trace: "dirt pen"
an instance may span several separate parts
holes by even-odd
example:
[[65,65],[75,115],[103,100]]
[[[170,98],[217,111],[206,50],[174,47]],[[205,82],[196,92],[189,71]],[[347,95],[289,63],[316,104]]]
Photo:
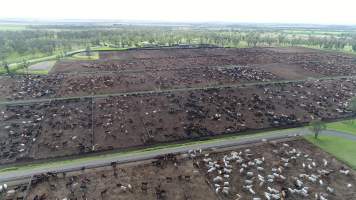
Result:
[[99,61],[58,61],[50,75],[0,77],[0,164],[5,164],[57,157],[68,156],[115,149],[119,150],[138,147],[145,147],[169,142],[228,134],[240,134],[250,130],[260,130],[272,128],[301,126],[315,118],[331,120],[345,118],[353,115],[348,109],[349,100],[356,94],[356,77],[338,77],[342,75],[355,75],[356,60],[353,56],[298,48],[253,48],[247,49],[203,48],[201,49],[176,49],[113,51],[101,52]]
[[1,105],[0,110],[1,163],[8,163],[45,158],[75,155],[97,151],[147,146],[162,143],[227,134],[240,133],[250,130],[283,127],[294,127],[310,121],[316,117],[332,120],[351,116],[353,114],[347,109],[348,102],[356,91],[356,79],[345,79],[343,80],[306,81],[296,83],[274,84],[229,88],[155,93],[122,95],[113,97],[102,97],[67,100],[55,100],[37,103],[28,103],[17,105]]
[[350,55],[326,52],[301,48],[248,48],[244,49],[222,48],[178,49],[170,49],[115,51],[106,51],[100,52],[100,59],[91,61],[65,60],[57,62],[51,71],[51,75],[45,76],[18,76],[14,78],[0,77],[0,100],[13,100],[63,97],[141,91],[152,91],[165,89],[201,87],[282,80],[291,80],[324,77],[347,76],[356,75],[356,58]]
[[185,200],[190,199],[285,199],[307,199],[352,200],[356,193],[356,181],[355,172],[329,155],[304,140],[299,139],[269,142],[264,142],[226,149],[210,150],[191,150],[185,154],[173,155],[166,155],[155,159],[123,164],[112,163],[109,166],[76,171],[41,174],[34,176],[31,181],[30,187],[25,188],[20,186],[9,195],[7,199],[22,199],[25,191],[28,200],[45,199],[163,199]]

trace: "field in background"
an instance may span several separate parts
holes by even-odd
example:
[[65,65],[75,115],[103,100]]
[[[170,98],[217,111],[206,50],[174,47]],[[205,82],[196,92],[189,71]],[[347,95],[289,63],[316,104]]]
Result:
[[[338,137],[334,136],[328,136],[321,134],[317,140],[311,135],[305,137],[308,141],[318,146],[329,153],[333,155],[340,160],[344,161],[355,169],[356,169],[356,141]],[[351,120],[346,120],[337,122],[327,123],[327,130],[333,130],[338,131],[350,134],[356,135],[356,125],[355,118]]]
[[352,119],[354,120],[348,120],[339,122],[329,123],[327,126],[328,129],[330,130],[334,130],[339,131],[356,135],[356,119]]
[[27,29],[26,25],[22,25],[8,24],[0,24],[0,31],[20,31],[25,30]]
[[[1,62],[6,61],[16,71],[22,67],[18,64],[24,60],[29,61],[36,59],[41,59],[41,61],[62,57],[76,51],[84,51],[87,46],[92,47],[92,50],[116,50],[130,48],[169,45],[206,44],[215,45],[225,47],[243,48],[248,47],[266,47],[270,46],[281,47],[300,46],[310,48],[332,51],[353,53],[356,48],[356,27],[340,27],[318,26],[313,27],[272,25],[221,25],[202,25],[197,28],[193,28],[189,25],[178,27],[171,25],[167,26],[115,25],[102,24],[104,25],[87,26],[86,24],[78,23],[71,25],[56,24],[48,25],[3,24],[0,24],[0,46],[2,43],[2,49],[0,49],[0,73],[4,72]],[[76,55],[76,59],[89,59],[84,57]]]
[[310,135],[311,136],[306,136],[306,139],[310,142],[316,145],[327,152],[333,155],[340,160],[348,164],[354,169],[356,169],[356,141],[346,139],[334,136],[326,136],[321,134],[318,139],[315,139],[314,136]]

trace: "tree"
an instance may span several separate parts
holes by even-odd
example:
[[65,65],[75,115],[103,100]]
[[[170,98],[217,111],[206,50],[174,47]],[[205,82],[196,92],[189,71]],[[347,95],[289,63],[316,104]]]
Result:
[[283,45],[284,44],[286,40],[286,36],[283,34],[279,34],[278,37],[278,41],[279,45]]
[[10,75],[10,73],[9,64],[5,61],[3,61],[3,66],[7,74]]
[[355,41],[352,45],[352,50],[356,52],[356,43]]
[[91,48],[88,46],[87,45],[85,52],[87,57],[90,58],[91,56]]
[[355,116],[356,114],[356,97],[353,97],[351,100],[349,107],[349,108],[354,114]]
[[[349,105],[348,109],[351,110],[355,117],[356,115],[356,96],[352,98]],[[355,119],[350,119],[352,120],[348,120],[343,123],[350,125],[354,125],[355,121]]]
[[28,75],[29,74],[28,71],[29,64],[24,58],[23,60],[23,64],[22,62],[23,66],[23,69],[26,70],[26,74]]
[[318,139],[319,133],[322,131],[326,129],[326,125],[322,120],[318,119],[316,120],[312,120],[309,125],[310,125],[310,129],[314,134],[315,139]]

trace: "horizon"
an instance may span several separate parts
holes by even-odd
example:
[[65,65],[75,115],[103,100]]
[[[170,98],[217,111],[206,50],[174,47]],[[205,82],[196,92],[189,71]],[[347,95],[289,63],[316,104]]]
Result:
[[70,19],[71,18],[65,19],[48,19],[30,18],[24,19],[26,18],[4,18],[0,17],[0,24],[5,24],[12,25],[23,24],[28,25],[32,24],[36,25],[47,24],[47,25],[52,23],[56,24],[67,23],[77,24],[86,23],[108,23],[115,24],[126,23],[136,25],[145,24],[143,25],[150,24],[166,24],[179,25],[200,24],[223,25],[255,25],[286,26],[290,25],[303,26],[343,26],[352,27],[356,26],[356,22],[352,24],[319,23],[313,23],[291,22],[258,22],[250,21],[252,22],[236,21],[178,21],[156,20],[151,20],[129,19],[94,19],[96,18],[90,19],[91,18],[85,19],[74,19],[76,18]]

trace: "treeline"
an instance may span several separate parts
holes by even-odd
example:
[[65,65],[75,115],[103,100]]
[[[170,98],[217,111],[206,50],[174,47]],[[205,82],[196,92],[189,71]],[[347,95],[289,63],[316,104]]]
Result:
[[251,47],[262,46],[309,46],[318,48],[329,49],[344,50],[346,46],[356,52],[356,35],[351,33],[339,34],[340,35],[320,34],[293,34],[282,31],[274,30],[244,30],[240,29],[218,28],[166,27],[134,26],[87,27],[85,26],[76,27],[70,26],[47,26],[45,27],[33,27],[29,29],[21,31],[0,31],[0,60],[5,61],[17,54],[19,57],[27,55],[52,55],[55,53],[64,53],[80,48],[84,48],[88,46],[99,46],[106,45],[120,48],[148,46],[153,45],[199,44],[208,44],[233,47],[243,47],[247,46]]

